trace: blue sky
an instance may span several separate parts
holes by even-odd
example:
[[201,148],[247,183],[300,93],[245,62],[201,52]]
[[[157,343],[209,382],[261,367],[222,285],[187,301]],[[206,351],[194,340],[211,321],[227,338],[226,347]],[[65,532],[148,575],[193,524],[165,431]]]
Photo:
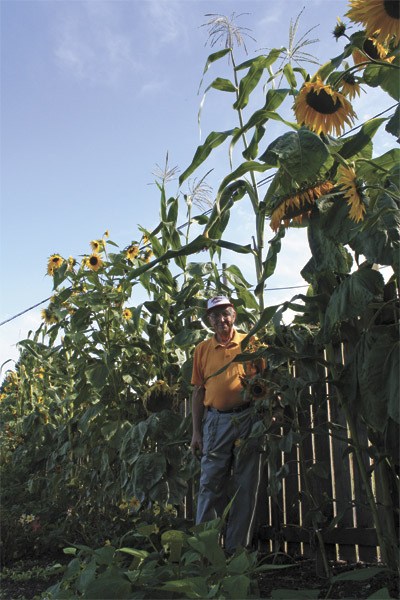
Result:
[[[0,322],[51,295],[52,281],[46,274],[47,258],[53,253],[76,257],[89,252],[89,242],[108,229],[112,240],[124,247],[137,237],[137,224],[151,229],[158,224],[159,198],[152,173],[157,165],[163,165],[167,151],[170,165],[183,171],[190,162],[200,140],[197,117],[201,95],[198,89],[207,55],[221,47],[206,46],[207,28],[201,26],[206,20],[205,13],[243,14],[237,23],[249,28],[256,41],[247,40],[248,57],[253,57],[258,49],[287,46],[289,23],[304,7],[297,38],[316,25],[309,38],[322,40],[306,48],[322,62],[340,53],[342,45],[330,35],[338,16],[343,16],[348,5],[344,0],[215,1],[201,0],[69,0],[1,0],[1,275],[2,287]],[[303,284],[298,272],[307,260],[304,232],[294,231],[287,236],[277,272],[270,281],[270,288]],[[213,91],[207,97],[202,114],[203,137],[211,131],[229,129],[237,124],[229,96]],[[15,344],[40,324],[40,307],[1,327],[0,362],[17,357]],[[252,227],[248,205],[239,204],[226,239],[251,243]],[[229,172],[228,150],[221,147],[195,176],[200,177],[213,168],[209,183],[216,189],[221,178]],[[385,104],[374,104],[374,93],[363,96],[356,107],[359,119],[363,120],[392,104],[389,97]],[[205,86],[218,76],[230,77],[229,65],[224,61],[213,65],[206,77]],[[296,292],[270,294],[267,302],[273,305]],[[271,127],[266,144],[283,132],[282,126]],[[230,259],[245,271],[249,268],[244,257]],[[382,151],[394,142],[383,138],[379,141]],[[239,63],[247,58],[244,52],[238,49],[236,59]],[[171,195],[178,191],[174,181],[168,190]],[[237,165],[241,158],[239,150],[233,157]]]

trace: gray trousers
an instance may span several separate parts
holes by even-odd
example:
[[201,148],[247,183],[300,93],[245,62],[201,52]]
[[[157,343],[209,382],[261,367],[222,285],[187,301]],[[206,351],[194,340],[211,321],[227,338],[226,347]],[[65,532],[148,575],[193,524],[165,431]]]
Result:
[[220,413],[213,409],[207,411],[203,426],[203,455],[201,461],[201,471],[197,507],[196,524],[221,516],[229,500],[236,494],[228,516],[225,538],[226,551],[232,553],[239,546],[248,547],[251,543],[256,522],[256,506],[262,466],[262,456],[259,450],[259,438],[252,438],[244,443],[251,431],[253,425],[258,419],[250,408],[239,413]]

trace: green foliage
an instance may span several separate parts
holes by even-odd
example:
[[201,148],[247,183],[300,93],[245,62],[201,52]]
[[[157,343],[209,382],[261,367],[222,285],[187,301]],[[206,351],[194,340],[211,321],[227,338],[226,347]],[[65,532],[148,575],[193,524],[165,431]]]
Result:
[[[382,531],[381,514],[392,510],[389,500],[378,512],[365,462],[372,453],[375,467],[384,461],[387,480],[398,485],[396,437],[399,423],[398,280],[400,270],[399,151],[393,148],[376,157],[372,140],[385,126],[390,135],[398,135],[398,111],[368,120],[352,135],[333,138],[334,123],[319,135],[317,123],[292,123],[276,111],[290,108],[302,89],[295,78],[316,82],[317,76],[335,92],[355,69],[344,61],[364,45],[365,32],[355,32],[341,54],[313,74],[287,64],[274,75],[271,68],[283,50],[275,49],[236,65],[233,47],[209,55],[202,76],[222,58],[229,58],[232,76],[216,77],[206,89],[223,93],[233,106],[234,122],[227,131],[211,131],[179,178],[180,187],[228,140],[231,169],[222,179],[211,211],[193,217],[191,194],[168,197],[165,177],[155,183],[160,194],[160,223],[150,231],[142,227],[127,248],[122,249],[106,235],[91,243],[96,256],[85,256],[81,263],[61,258],[61,264],[47,266],[55,288],[41,326],[20,344],[21,355],[14,371],[8,372],[0,389],[1,493],[2,520],[10,525],[2,530],[3,549],[10,558],[66,543],[82,543],[60,582],[50,591],[56,598],[135,597],[246,597],[256,594],[254,574],[273,567],[257,564],[255,555],[241,551],[227,561],[219,545],[220,521],[188,532],[178,514],[190,480],[197,476],[198,464],[189,452],[190,416],[185,416],[184,404],[190,395],[191,356],[194,345],[209,335],[204,318],[206,299],[216,292],[234,297],[240,328],[247,333],[238,361],[252,360],[255,352],[246,346],[255,333],[263,343],[256,351],[256,359],[266,359],[268,367],[263,375],[283,406],[285,434],[268,436],[269,492],[276,499],[289,465],[278,466],[277,456],[295,446],[303,456],[302,410],[309,405],[312,385],[332,386],[351,433],[344,440],[354,453],[385,564],[396,564],[394,530]],[[269,278],[279,269],[279,256],[288,224],[307,228],[311,258],[300,273],[310,285],[306,293],[280,305],[265,306],[264,292]],[[327,473],[322,461],[301,465],[302,493],[310,508],[305,518],[323,551],[322,526],[337,526],[341,515],[333,518],[332,499],[318,497],[318,483]],[[357,80],[368,93],[369,85],[398,100],[398,58],[392,63],[378,62],[357,70]],[[224,238],[231,214],[247,200],[255,227],[246,245]],[[236,253],[253,261],[254,277],[245,276],[235,263]],[[367,449],[358,441],[358,423],[365,423],[372,446]],[[272,169],[270,183],[262,199],[259,176]],[[271,121],[283,129],[278,138],[266,141]],[[328,436],[338,425],[325,420],[318,435]],[[343,366],[334,353],[344,343],[347,363]],[[289,327],[281,320],[288,309],[297,314]],[[269,241],[266,231],[269,216],[275,221],[274,234]],[[259,408],[270,416],[271,398],[263,399]],[[242,159],[233,167],[233,152],[240,143]],[[139,304],[134,296],[140,287],[149,298]],[[387,284],[376,266],[388,267]],[[262,105],[253,110],[251,101],[262,96]],[[278,87],[281,73],[291,89]],[[185,217],[186,234],[177,225]],[[304,591],[304,597],[315,597],[314,591]],[[261,427],[270,434],[270,421]],[[221,270],[216,258],[227,262]],[[91,551],[110,539],[113,543]]]

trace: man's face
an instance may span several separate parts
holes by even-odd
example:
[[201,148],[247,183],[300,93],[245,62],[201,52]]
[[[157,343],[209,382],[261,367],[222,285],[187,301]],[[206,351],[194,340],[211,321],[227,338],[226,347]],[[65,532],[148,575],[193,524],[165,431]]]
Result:
[[212,327],[215,332],[225,336],[231,332],[236,317],[236,313],[233,307],[219,307],[221,308],[216,308],[211,311],[208,316]]

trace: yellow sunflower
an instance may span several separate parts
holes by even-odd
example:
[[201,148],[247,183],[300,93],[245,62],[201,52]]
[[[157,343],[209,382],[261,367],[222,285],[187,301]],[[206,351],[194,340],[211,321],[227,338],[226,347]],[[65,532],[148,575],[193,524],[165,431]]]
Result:
[[350,0],[350,9],[345,15],[354,22],[360,23],[365,29],[368,35],[375,35],[378,40],[384,42],[393,36],[397,44],[400,40],[400,5],[399,0]]
[[149,263],[153,254],[152,250],[148,249],[143,253],[142,259],[145,263]]
[[104,263],[99,255],[95,252],[93,252],[89,257],[85,259],[85,266],[94,271],[98,271],[104,264]]
[[55,314],[48,308],[44,309],[42,309],[41,313],[41,317],[43,321],[47,324],[54,324],[58,322],[58,320]]
[[362,195],[354,168],[340,165],[338,169],[337,178],[339,186],[342,188],[343,195],[347,202],[350,208],[349,215],[350,218],[357,223],[365,218],[364,216],[366,209],[362,199]]
[[315,184],[314,186],[300,189],[297,192],[285,197],[281,203],[276,207],[271,216],[270,226],[275,232],[279,229],[282,220],[285,228],[294,223],[301,224],[304,217],[309,215],[311,208],[315,201],[331,191],[334,186],[329,180]]
[[48,260],[47,271],[48,276],[49,275],[53,275],[55,270],[56,270],[61,267],[62,263],[63,264],[64,260],[61,256],[57,254],[53,254],[53,256],[52,254]]
[[132,245],[130,246],[129,246],[126,252],[126,258],[132,262],[133,262],[136,257],[138,256],[139,252],[139,247],[136,245]]
[[103,234],[103,238],[108,238],[109,236],[109,230],[107,229]]
[[129,308],[128,310],[127,307],[125,310],[124,308],[122,315],[125,320],[129,320],[132,319],[132,313]]
[[346,73],[341,80],[340,85],[340,91],[347,97],[352,101],[357,95],[360,96],[361,89],[359,84],[354,75],[350,73]]
[[337,136],[341,135],[346,124],[351,126],[356,115],[350,103],[343,94],[333,89],[330,85],[324,84],[320,78],[317,76],[315,81],[306,82],[301,89],[294,103],[294,111],[296,116],[297,122],[308,127],[313,131],[319,135],[321,133],[328,134],[334,129]]
[[104,249],[104,245],[102,240],[92,240],[90,243],[90,245],[92,249],[92,251],[96,253],[100,252]]
[[[388,57],[388,50],[380,43],[374,37],[368,37],[364,42],[362,48],[363,52],[358,49],[354,49],[352,53],[352,57],[355,65],[367,62],[369,59],[383,61],[390,63],[395,59],[396,56]],[[364,68],[364,64],[362,68]]]

